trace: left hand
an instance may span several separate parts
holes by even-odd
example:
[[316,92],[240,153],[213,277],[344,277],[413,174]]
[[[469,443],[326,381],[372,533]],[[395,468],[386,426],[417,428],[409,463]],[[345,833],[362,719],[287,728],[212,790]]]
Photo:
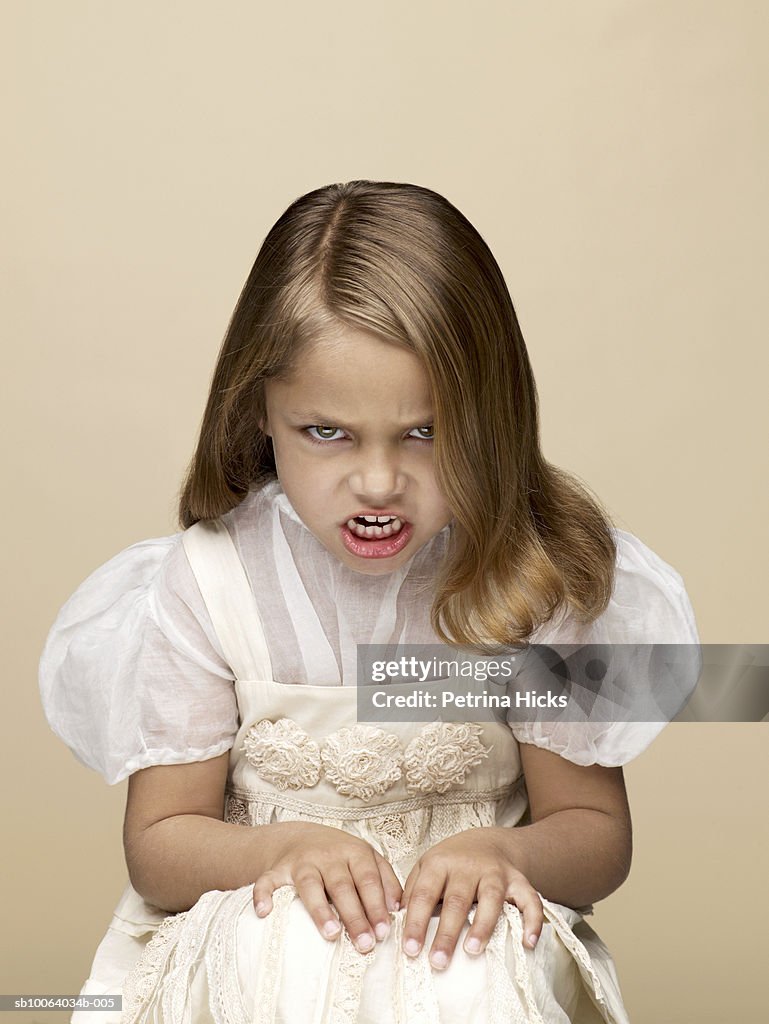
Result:
[[424,944],[428,923],[437,903],[443,900],[438,928],[430,950],[430,963],[437,969],[445,969],[449,963],[473,903],[478,902],[475,917],[462,945],[469,955],[481,955],[489,941],[505,901],[514,904],[523,914],[524,943],[532,949],[541,933],[544,917],[541,899],[526,877],[512,863],[511,829],[492,827],[471,829],[435,844],[416,864],[405,882],[403,902],[407,909],[404,928],[404,953],[416,957]]

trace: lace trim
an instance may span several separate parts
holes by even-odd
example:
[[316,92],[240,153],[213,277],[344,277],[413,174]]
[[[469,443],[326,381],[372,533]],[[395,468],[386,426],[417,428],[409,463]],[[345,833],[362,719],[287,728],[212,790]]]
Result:
[[581,974],[594,999],[597,1007],[608,1024],[615,1024],[616,1018],[608,1004],[601,982],[594,968],[589,954],[584,946],[574,933],[567,922],[553,904],[546,900],[542,899],[544,913],[558,934],[564,944],[571,953],[576,961]]
[[238,922],[242,914],[253,908],[253,884],[244,889],[235,891],[222,908],[218,927],[209,944],[205,959],[210,995],[209,1005],[214,1024],[251,1024],[251,1017],[246,1011],[240,986],[237,968],[237,950],[236,941]]
[[125,979],[122,992],[123,1006],[121,1024],[132,1024],[137,1018],[143,1004],[150,999],[163,973],[168,959],[172,952],[174,941],[187,916],[187,911],[179,914],[165,918],[145,947],[139,959]]
[[508,972],[506,960],[506,953],[509,929],[508,921],[503,913],[498,919],[486,949],[486,958],[489,992],[488,996],[489,1002],[490,1024],[528,1024],[525,1008]]
[[376,956],[377,947],[364,954],[357,950],[345,929],[339,938],[332,969],[332,983],[328,1011],[323,1018],[323,1024],[357,1024],[365,973]]
[[395,867],[418,852],[462,831],[496,825],[497,793],[491,793],[492,799],[477,799],[488,794],[465,794],[462,803],[456,799],[458,794],[446,794],[453,798],[436,804],[437,796],[417,807],[409,807],[412,801],[386,806],[374,817],[369,809],[363,809],[365,816],[350,820],[350,808],[335,808],[306,805],[307,811],[301,812],[294,807],[285,808],[285,798],[277,806],[270,797],[270,802],[248,801],[228,794],[225,804],[225,821],[250,826],[266,825],[276,820],[307,820],[336,828],[350,828],[369,843]]
[[[292,886],[282,886],[272,893],[273,910],[263,922],[268,930],[264,940],[265,952],[260,959],[254,1002],[254,1024],[273,1024],[276,1019],[277,1000],[280,987],[283,948],[290,906],[297,897],[296,889]],[[249,889],[253,900],[253,885]]]
[[[395,1012],[396,1024],[440,1024],[439,1011],[432,970],[428,958],[427,950],[424,946],[418,956],[413,958],[399,952],[396,957]],[[403,942],[403,929],[405,914],[401,912],[395,916],[394,939],[397,950],[401,950]]]
[[412,812],[405,814],[390,814],[367,822],[369,835],[372,843],[391,864],[409,857],[414,851],[423,847],[429,824],[428,815]]
[[506,901],[503,905],[503,913],[511,934],[515,974],[515,981],[524,995],[525,1003],[526,1020],[533,1024],[545,1024],[537,1007],[533,991],[528,959],[534,956],[533,952],[526,949],[523,943],[523,928],[522,915],[519,909]]
[[[228,894],[216,891],[203,895],[188,915],[184,926],[178,934],[171,967],[160,990],[161,1001],[160,1020],[169,1024],[183,1024],[189,1002],[193,972],[199,961],[204,955],[206,938],[215,920],[219,907]],[[199,913],[197,907],[204,904]]]
[[492,801],[471,801],[458,807],[440,804],[433,808],[430,820],[430,836],[429,845],[432,846],[443,840],[460,832],[479,827],[493,827],[496,823],[496,804]]
[[[523,946],[523,918],[518,908],[506,902],[503,906],[503,913],[498,920],[486,950],[491,1024],[545,1024],[534,995],[530,965],[534,953]],[[600,981],[587,951],[556,907],[547,900],[542,899],[545,917],[574,959],[585,984],[604,1020],[609,1024],[615,1024],[616,1019],[609,1007]],[[514,978],[510,976],[506,959],[508,936],[511,942]]]
[[258,818],[257,812],[261,807],[278,808],[300,815],[306,820],[323,821],[330,819],[350,822],[383,817],[424,809],[465,804],[496,803],[513,793],[524,782],[522,777],[514,783],[489,790],[470,791],[465,790],[426,794],[374,806],[351,807],[347,805],[334,806],[303,800],[283,792],[267,792],[229,785],[226,798],[225,821],[252,825],[264,823]]
[[148,1019],[147,1015],[160,997],[160,1018],[167,1024],[182,1024],[185,1006],[189,993],[189,976],[198,959],[210,927],[222,902],[231,894],[213,891],[203,894],[191,910],[164,919],[124,982],[122,1024],[138,1024]]

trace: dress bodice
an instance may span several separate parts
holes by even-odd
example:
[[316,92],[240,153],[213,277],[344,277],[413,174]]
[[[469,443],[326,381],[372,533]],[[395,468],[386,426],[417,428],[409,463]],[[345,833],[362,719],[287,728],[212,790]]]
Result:
[[348,687],[293,687],[270,681],[243,680],[236,683],[242,723],[231,755],[225,814],[226,820],[255,826],[281,820],[309,820],[351,831],[370,842],[404,877],[420,854],[442,839],[477,825],[516,825],[526,810],[526,798],[517,743],[505,723],[391,722],[384,728],[356,721],[356,693]]

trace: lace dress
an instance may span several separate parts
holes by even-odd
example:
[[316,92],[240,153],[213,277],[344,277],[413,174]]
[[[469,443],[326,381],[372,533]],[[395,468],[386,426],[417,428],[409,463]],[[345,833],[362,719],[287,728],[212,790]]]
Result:
[[[187,751],[171,750],[148,706],[140,715],[144,746],[118,753],[121,769],[108,765],[117,737],[102,736],[104,760],[96,762],[97,739],[72,739],[81,709],[71,691],[57,705],[53,693],[65,681],[64,665],[84,665],[63,651],[93,646],[94,619],[84,609],[94,598],[81,589],[59,615],[41,664],[41,683],[49,721],[80,755],[112,781],[149,764],[202,760],[230,749],[224,820],[248,827],[286,820],[303,820],[340,828],[366,840],[391,863],[402,882],[421,854],[442,839],[473,827],[517,825],[526,813],[527,799],[515,729],[498,722],[402,722],[376,726],[357,723],[357,687],[344,684],[345,636],[356,642],[339,606],[331,647],[342,685],[279,682],[264,618],[244,566],[246,532],[239,535],[231,513],[220,521],[198,524],[180,536],[200,604],[189,612],[216,647],[206,653],[212,680],[229,670],[237,717],[235,736],[217,741],[216,726],[227,732],[226,712],[213,700],[209,744],[203,745],[194,716],[185,723]],[[291,886],[276,890],[272,914],[262,920],[255,915],[251,884],[237,890],[206,892],[189,911],[169,916],[147,903],[128,885],[101,944],[83,994],[123,994],[123,1014],[75,1013],[72,1021],[183,1024],[269,1024],[440,1024],[600,1022],[623,1024],[627,1019],[610,953],[579,912],[543,899],[545,925],[535,950],[524,947],[520,912],[506,903],[484,955],[470,958],[462,949],[463,932],[448,970],[434,972],[426,956],[439,919],[433,915],[423,951],[414,959],[401,953],[404,910],[393,914],[390,936],[367,954],[358,953],[345,933],[333,944],[323,939]],[[528,724],[526,740],[553,747],[580,743],[582,763],[596,763],[596,750],[621,743],[621,730],[591,734],[551,729],[548,733]],[[664,603],[670,626],[682,641],[697,640],[686,596],[669,597],[676,578],[670,575]],[[298,522],[275,484],[253,498],[274,523]],[[138,595],[123,573],[117,589],[112,566],[111,599],[101,604],[126,621],[115,593],[122,592],[135,610]],[[375,617],[379,627],[407,640],[409,631],[398,625],[404,609],[395,607]],[[176,616],[175,650],[192,657],[192,636]],[[155,626],[163,622],[162,600],[150,591]],[[136,568],[147,549],[137,544],[130,561]],[[378,583],[402,597],[405,575],[394,591],[392,580]],[[650,725],[644,746],[662,726]],[[657,575],[664,565],[650,553]],[[153,640],[142,637],[144,657]],[[101,628],[108,630],[109,614],[105,609]],[[121,734],[132,732],[124,718]]]

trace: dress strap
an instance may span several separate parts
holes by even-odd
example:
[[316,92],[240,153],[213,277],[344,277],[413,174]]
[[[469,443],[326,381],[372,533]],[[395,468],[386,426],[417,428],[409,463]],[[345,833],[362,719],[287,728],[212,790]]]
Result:
[[227,527],[219,520],[201,520],[185,531],[182,540],[191,567],[210,616],[224,655],[237,680],[272,680],[272,669],[263,627],[254,595],[241,560]]

